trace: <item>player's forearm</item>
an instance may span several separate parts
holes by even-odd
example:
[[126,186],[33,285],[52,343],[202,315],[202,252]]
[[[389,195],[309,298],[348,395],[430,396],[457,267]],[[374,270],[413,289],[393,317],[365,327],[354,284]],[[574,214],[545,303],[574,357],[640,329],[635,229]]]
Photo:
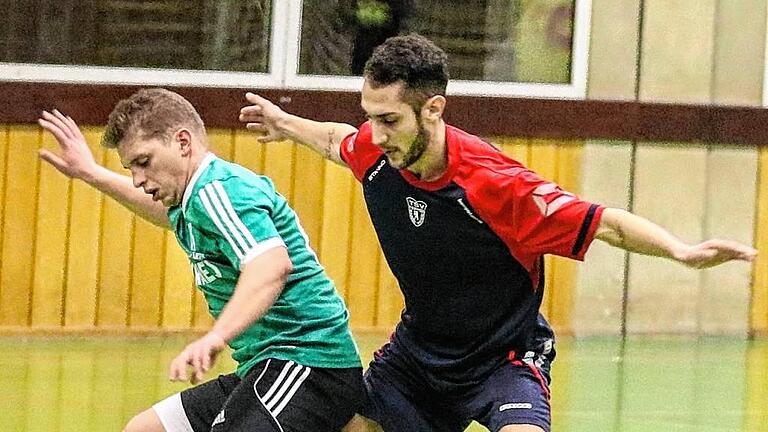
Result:
[[689,246],[660,226],[644,218],[620,209],[607,208],[603,211],[600,223],[595,237],[612,245],[631,252],[677,260]]
[[259,319],[264,316],[279,296],[290,273],[292,268],[290,260],[284,247],[278,247],[270,250],[246,264],[243,268],[233,295],[229,300],[214,324],[212,331],[227,342],[232,340]]
[[341,165],[346,165],[340,157],[339,148],[343,139],[350,134],[356,132],[356,128],[348,124],[328,122],[319,122],[296,116],[287,113],[280,118],[276,125],[283,133],[287,138],[300,143],[308,147],[327,159]]
[[103,167],[99,167],[95,173],[91,176],[82,180],[96,189],[112,198],[136,214],[150,222],[165,229],[169,229],[170,225],[167,213],[167,208],[159,202],[153,201],[151,197],[134,186],[131,178],[111,171]]

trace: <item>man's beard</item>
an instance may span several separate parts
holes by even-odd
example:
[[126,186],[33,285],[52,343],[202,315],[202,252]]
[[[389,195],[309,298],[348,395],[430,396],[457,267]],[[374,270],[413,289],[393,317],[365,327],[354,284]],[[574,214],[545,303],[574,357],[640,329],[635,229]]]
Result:
[[414,164],[424,153],[429,142],[429,137],[425,128],[419,123],[419,128],[416,136],[412,141],[407,153],[403,157],[403,159],[398,169],[404,169]]

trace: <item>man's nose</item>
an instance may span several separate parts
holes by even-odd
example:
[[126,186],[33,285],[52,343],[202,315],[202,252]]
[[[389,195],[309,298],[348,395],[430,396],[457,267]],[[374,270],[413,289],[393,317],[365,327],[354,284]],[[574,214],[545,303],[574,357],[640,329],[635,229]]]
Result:
[[142,187],[146,180],[145,176],[139,171],[133,171],[132,174],[132,178],[134,187],[138,188]]
[[380,128],[372,127],[372,143],[377,146],[380,146],[387,142],[388,137],[387,136]]

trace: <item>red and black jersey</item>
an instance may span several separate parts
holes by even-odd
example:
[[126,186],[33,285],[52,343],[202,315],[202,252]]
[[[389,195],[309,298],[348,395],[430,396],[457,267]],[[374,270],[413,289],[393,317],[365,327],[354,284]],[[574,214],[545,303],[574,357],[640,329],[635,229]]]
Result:
[[422,182],[409,171],[391,168],[382,151],[371,142],[371,127],[365,122],[357,132],[345,138],[341,145],[341,156],[362,184],[367,207],[387,261],[398,281],[405,298],[405,310],[394,336],[418,361],[452,379],[469,379],[494,367],[512,350],[523,352],[534,348],[537,340],[553,336],[551,330],[539,312],[543,291],[543,254],[553,254],[581,260],[593,238],[603,207],[582,200],[544,179],[482,140],[454,127],[447,126],[448,168],[438,180]]

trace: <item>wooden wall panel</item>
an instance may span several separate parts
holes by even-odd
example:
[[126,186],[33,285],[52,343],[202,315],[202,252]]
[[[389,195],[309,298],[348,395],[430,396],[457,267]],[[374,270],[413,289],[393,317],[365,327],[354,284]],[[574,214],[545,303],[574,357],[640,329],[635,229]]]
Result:
[[[585,256],[585,262],[578,267],[575,283],[572,327],[576,335],[601,334],[616,335],[621,333],[625,262],[625,252],[600,241],[594,241]],[[580,168],[581,176],[580,194],[583,199],[610,207],[625,209],[629,207],[631,159],[631,143],[623,142],[589,141],[583,145],[583,162]]]
[[673,2],[662,0],[649,0],[644,2],[643,39],[642,43],[639,98],[643,101],[659,101],[685,103],[705,103],[710,102],[712,80],[716,0],[680,0]]
[[330,162],[325,162],[326,166],[325,171],[323,196],[324,196],[322,216],[324,221],[319,238],[319,257],[342,297],[346,299],[349,291],[347,277],[350,265],[349,261],[352,221],[352,204],[351,195],[357,191],[354,187],[356,181],[348,170]]
[[[293,173],[296,149],[295,144],[286,141],[264,144],[264,169],[263,174],[271,178],[275,184],[276,189],[291,202],[293,195]],[[302,176],[303,181],[308,180]]]
[[[655,222],[689,243],[699,241],[704,230],[707,149],[702,146],[690,146],[642,144],[637,151],[634,212]],[[630,258],[629,289],[627,327],[631,333],[695,333],[698,325],[697,298],[699,292],[701,272],[658,258],[632,254]]]
[[300,222],[309,239],[311,246],[316,252],[320,236],[323,219],[322,220],[325,161],[313,151],[301,145],[297,145],[295,151],[295,164],[290,175],[292,182],[292,190],[291,205],[299,216]]
[[753,266],[754,275],[751,294],[750,321],[750,332],[768,336],[768,147],[760,148],[759,159],[759,182],[757,188],[758,193],[756,218],[755,245],[759,252],[757,259]]
[[161,302],[162,297],[165,267],[165,240],[166,230],[152,224],[143,219],[136,217],[133,235],[132,258],[132,271],[128,322],[131,327],[142,328],[157,328],[162,322],[161,311],[163,310]]
[[[65,325],[75,327],[94,326],[96,322],[100,242],[101,226],[101,207],[103,196],[100,192],[80,181],[73,183],[70,219],[69,239],[70,245],[67,266],[67,280],[65,300]],[[100,164],[104,164],[104,151],[100,144],[101,132],[91,128],[84,128],[83,133],[94,155],[95,160]]]
[[351,227],[351,240],[346,259],[349,264],[347,283],[346,301],[351,311],[350,323],[353,327],[370,328],[375,325],[376,311],[375,301],[378,297],[379,269],[379,261],[380,247],[366,208],[361,185],[356,182],[351,199],[353,203],[350,223]]
[[638,26],[641,0],[592,0],[592,7],[589,55],[589,75],[587,93],[591,99],[622,100],[634,99],[635,95],[637,54],[639,31]]
[[195,286],[193,273],[187,255],[179,245],[173,232],[167,231],[165,238],[165,264],[163,271],[162,327],[170,329],[181,329],[190,328],[193,323],[194,297]]
[[[101,326],[122,328],[128,325],[130,293],[131,293],[133,260],[133,240],[136,216],[129,210],[114,200],[105,197],[102,202],[102,218],[101,222],[102,234],[99,273],[99,292],[97,314],[97,325]],[[127,171],[122,166],[116,151],[107,151],[105,157],[105,166],[116,172],[127,175]]]
[[[758,153],[756,149],[750,148],[711,146],[707,155],[707,177],[706,201],[703,239],[714,238],[723,238],[740,242],[752,246],[754,239],[756,187]],[[717,335],[748,335],[750,291],[752,280],[752,265],[748,263],[734,262],[700,272],[701,287],[697,297],[698,303],[698,333]]]
[[[63,322],[66,328],[79,327],[157,329],[207,328],[212,323],[204,299],[192,285],[191,270],[171,233],[137,220],[120,205],[77,182],[72,183],[46,165],[41,169],[35,152],[42,142],[38,128],[15,127],[0,131],[0,139],[9,142],[0,153],[0,222],[0,279],[0,317],[4,326],[55,327]],[[210,132],[213,152],[270,176],[300,215],[311,242],[351,310],[353,327],[389,330],[398,321],[403,299],[382,255],[366,211],[360,187],[349,171],[291,143],[260,144],[247,132],[217,129]],[[719,201],[736,188],[748,195],[749,173],[734,177],[711,171],[721,166],[745,166],[751,156],[725,149],[707,153],[703,147],[644,145],[640,152],[636,202],[638,210],[687,239],[698,240],[706,229],[726,238],[733,230],[717,223],[729,217],[729,207]],[[597,244],[583,267],[566,260],[547,258],[547,297],[542,309],[559,332],[616,332],[621,292],[622,253],[614,250],[603,254]],[[578,143],[502,138],[493,141],[507,154],[587,200],[623,207],[628,164],[626,143],[594,143],[585,147]],[[645,275],[659,273],[665,281],[678,284],[688,270],[666,261],[649,259],[658,264],[646,264],[638,257],[631,273],[636,279],[631,282],[630,322],[632,331],[652,331],[645,327],[662,288],[661,282],[650,284]],[[717,309],[723,293],[706,287],[718,285],[725,290],[720,273],[713,277],[692,273],[690,289],[668,295],[672,309],[682,307],[691,313],[664,312],[663,316],[692,319],[680,332],[708,327],[702,317]],[[768,294],[763,267],[758,262],[752,296],[751,330],[768,332]],[[103,152],[95,146],[100,130],[89,128],[87,132],[97,154],[111,169],[124,173],[114,152]],[[691,224],[686,221],[682,230],[668,220],[686,212],[691,205],[701,207],[686,217],[699,218],[699,228],[689,231]],[[678,183],[686,193],[667,187],[668,172],[683,172],[692,178]],[[758,245],[766,237],[762,213],[756,217]],[[705,186],[723,185],[721,195],[705,192]],[[745,308],[743,291],[731,304]],[[733,270],[739,280],[748,278],[743,268]],[[764,189],[760,188],[761,209],[767,207]],[[748,213],[749,201],[740,204],[739,214]],[[605,278],[585,269],[603,268]],[[45,136],[44,146],[55,148],[51,137]],[[741,220],[742,230],[749,231],[749,223]],[[23,241],[36,247],[18,248]],[[762,150],[762,167],[768,158]],[[658,194],[672,194],[662,201]],[[710,167],[700,172],[695,166]]]
[[38,178],[39,164],[37,153],[41,140],[40,128],[27,126],[17,126],[12,128],[8,136],[5,193],[3,198],[4,206],[3,234],[0,269],[0,325],[25,326],[29,324],[34,264],[34,249],[36,241],[36,224],[34,223],[37,211]]
[[[39,195],[36,219],[37,223],[33,286],[32,296],[31,325],[37,327],[56,327],[64,325],[64,302],[66,282],[67,255],[69,250],[70,193],[73,182],[50,165],[42,162],[39,176]],[[53,135],[47,133],[42,136],[42,147],[55,152],[59,147]]]

